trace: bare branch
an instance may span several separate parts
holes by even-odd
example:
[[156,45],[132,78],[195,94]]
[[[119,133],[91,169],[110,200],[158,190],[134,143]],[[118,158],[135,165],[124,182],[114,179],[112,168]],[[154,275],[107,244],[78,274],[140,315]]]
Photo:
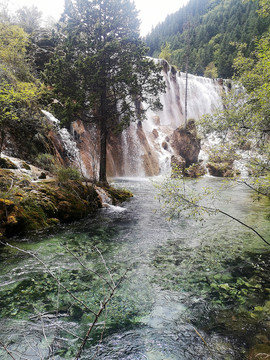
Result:
[[53,351],[52,347],[51,347],[46,334],[45,329],[43,318],[41,312],[40,314],[36,308],[34,308],[37,313],[38,316],[40,320],[42,325],[42,329],[43,335],[45,340],[48,345],[49,350],[53,357],[54,360]]
[[62,284],[54,274],[42,260],[38,258],[38,256],[33,253],[34,252],[24,250],[8,243],[5,243],[1,241],[0,242],[3,246],[4,245],[8,246],[21,252],[29,255],[33,257],[40,263],[44,266],[45,270],[50,274],[60,287],[64,289],[77,303],[81,304],[84,308],[95,316],[96,316],[96,313],[92,310],[82,301],[77,297],[68,289]]
[[[83,268],[87,271],[92,273],[101,279],[112,289],[113,289],[113,286],[108,282],[106,278],[104,278],[104,277],[93,270],[84,265],[78,257],[67,247],[63,245],[62,245],[78,262],[82,267]],[[98,253],[102,256],[100,252]],[[99,251],[98,248],[97,251]],[[114,282],[113,285],[115,285]]]
[[124,275],[123,275],[112,290],[110,294],[107,299],[104,300],[101,304],[100,308],[88,330],[85,336],[84,340],[81,345],[74,359],[75,360],[79,360],[80,357],[84,349],[90,335],[93,329],[99,318],[103,312],[106,308],[107,305],[114,295],[115,292],[118,287],[120,286],[124,279],[128,270],[127,269]]
[[215,359],[215,357],[211,349],[203,337],[195,327],[193,327],[193,328],[196,333],[201,339],[211,354],[212,358]]
[[266,244],[270,246],[270,243],[259,233],[253,228],[250,226],[246,224],[240,220],[225,212],[219,209],[217,209],[217,213],[218,212],[230,218],[239,223],[245,227],[252,231],[263,240]]
[[[220,213],[228,217],[242,225],[247,228],[253,232],[262,240],[268,245],[270,246],[270,243],[256,230],[252,227],[242,221],[238,219],[226,212],[221,210],[221,209],[210,207],[205,206],[193,201],[188,199],[185,195],[180,192],[178,187],[177,186],[173,188],[173,192],[172,192],[168,195],[166,195],[166,189],[162,191],[162,192],[159,196],[164,198],[165,205],[166,204],[170,203],[170,200],[166,200],[174,195],[176,199],[180,199],[185,203],[191,208],[195,208],[206,212],[211,214]],[[177,205],[177,201],[175,201],[176,206]],[[176,213],[176,210],[172,210],[175,211]]]
[[106,270],[108,274],[109,275],[114,288],[116,287],[114,286],[116,286],[114,281],[112,277],[112,275],[110,271],[107,266],[107,264],[100,250],[95,246],[94,248],[98,253],[100,256],[102,260]]
[[14,360],[16,360],[12,354],[6,346],[0,341],[0,346],[2,346],[9,356]]

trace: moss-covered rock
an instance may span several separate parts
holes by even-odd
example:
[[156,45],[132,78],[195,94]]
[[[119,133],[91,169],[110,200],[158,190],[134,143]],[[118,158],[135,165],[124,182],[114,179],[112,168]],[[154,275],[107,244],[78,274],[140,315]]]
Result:
[[208,170],[210,175],[218,177],[233,177],[237,175],[239,174],[233,169],[233,167],[232,163],[226,162],[216,163],[212,162],[208,162],[206,166]]
[[180,155],[185,161],[187,167],[193,164],[198,162],[198,156],[201,149],[201,139],[198,137],[195,122],[193,119],[189,119],[186,127],[182,126],[175,130],[170,138],[170,144],[174,151],[175,155]]
[[237,154],[233,148],[229,148],[222,146],[218,146],[212,148],[209,153],[209,160],[206,166],[208,170],[210,175],[218,177],[234,177],[240,174],[240,172],[234,169],[234,161],[242,158]]
[[248,352],[247,359],[250,360],[264,360],[270,358],[270,345],[266,344],[257,344]]
[[0,168],[5,169],[16,169],[18,168],[10,159],[6,158],[1,158],[0,156]]
[[123,189],[117,189],[111,186],[107,186],[102,188],[108,193],[112,200],[113,205],[116,205],[128,200],[129,199],[132,197],[133,197],[133,195],[130,191]]
[[[46,227],[55,225],[61,222],[70,222],[81,219],[86,216],[93,213],[103,205],[97,190],[97,186],[91,183],[86,183],[79,180],[70,180],[66,179],[64,183],[59,182],[58,179],[47,181],[33,182],[30,177],[15,170],[0,169],[0,230],[1,236],[9,237],[27,232],[29,230],[39,230]],[[115,205],[125,201],[133,195],[128,190],[119,190],[107,185],[103,186],[103,190],[111,199],[111,203]]]
[[202,163],[197,163],[195,164],[194,164],[185,169],[184,174],[184,176],[192,178],[198,178],[205,175],[206,174],[206,170]]
[[[35,183],[25,179],[23,177],[6,170],[0,170],[0,194],[4,195],[0,199],[0,233],[8,237],[15,235],[24,233],[29,230],[39,230],[45,227],[51,226],[61,222],[69,222],[80,219],[87,215],[96,211],[101,205],[97,194],[92,185],[86,185],[79,181],[68,181],[65,185],[60,187],[55,181],[49,184]],[[27,181],[27,187],[25,187],[25,181]]]

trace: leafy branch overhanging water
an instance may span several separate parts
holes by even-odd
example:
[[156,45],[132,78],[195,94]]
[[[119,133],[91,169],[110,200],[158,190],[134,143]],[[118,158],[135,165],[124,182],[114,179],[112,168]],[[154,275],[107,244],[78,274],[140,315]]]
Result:
[[235,221],[248,229],[257,235],[265,243],[270,246],[270,243],[254,228],[234,216],[223,210],[215,207],[214,200],[219,194],[214,193],[208,188],[203,189],[203,192],[199,193],[191,189],[188,185],[184,177],[176,178],[167,177],[162,184],[155,184],[159,191],[158,196],[159,199],[162,203],[162,209],[169,219],[179,216],[193,217],[202,221],[204,220],[204,214],[212,215],[216,215],[219,213]]

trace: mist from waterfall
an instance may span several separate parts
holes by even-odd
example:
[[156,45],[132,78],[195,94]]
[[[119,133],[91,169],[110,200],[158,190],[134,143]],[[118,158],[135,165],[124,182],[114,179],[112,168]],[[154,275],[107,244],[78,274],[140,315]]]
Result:
[[[166,86],[166,92],[161,95],[162,111],[154,112],[150,110],[147,113],[147,120],[142,123],[142,131],[145,136],[144,141],[140,138],[134,139],[137,133],[137,124],[132,124],[127,132],[122,134],[122,142],[125,162],[124,167],[125,171],[124,175],[134,175],[134,173],[139,176],[148,174],[157,175],[168,172],[170,168],[170,160],[173,153],[169,141],[169,137],[175,129],[184,124],[185,97],[186,73],[178,72],[174,68],[165,63],[162,73]],[[187,107],[188,119],[193,119],[197,120],[202,116],[213,112],[222,107],[222,96],[223,87],[217,79],[211,79],[188,74],[188,96]],[[152,158],[158,157],[158,170],[152,169],[145,168],[146,161],[146,157],[150,157],[148,164],[151,163]],[[129,141],[130,133],[132,133],[133,142],[137,142],[137,153],[134,153],[134,146],[131,154],[129,146]],[[132,173],[130,173],[130,166],[132,162]]]

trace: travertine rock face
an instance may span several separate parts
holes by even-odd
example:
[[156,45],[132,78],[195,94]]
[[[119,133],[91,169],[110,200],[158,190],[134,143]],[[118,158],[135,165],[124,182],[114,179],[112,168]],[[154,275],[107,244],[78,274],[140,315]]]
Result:
[[158,175],[160,171],[159,164],[159,160],[157,154],[154,150],[150,145],[147,139],[142,127],[140,123],[139,122],[137,129],[137,134],[141,144],[142,148],[142,158],[143,166],[145,173],[146,176],[153,176]]
[[186,127],[182,126],[174,131],[171,137],[171,145],[176,155],[180,155],[184,159],[186,163],[186,168],[193,164],[198,162],[198,156],[201,148],[200,144],[201,140],[198,138],[194,119],[189,121]]
[[[183,128],[184,116],[184,98],[186,79],[186,75],[179,72],[165,61],[162,61],[163,68],[162,73],[167,86],[166,93],[161,95],[161,101],[163,105],[163,110],[157,112],[147,111],[146,120],[142,122],[130,124],[129,128],[120,134],[110,134],[108,138],[107,155],[107,173],[109,177],[122,176],[153,176],[170,171],[172,156],[174,160],[180,157],[184,158],[186,168],[193,164],[198,162],[198,156],[200,149],[200,140],[197,136],[195,125],[195,121],[189,121],[186,129]],[[78,149],[77,163],[82,172],[88,179],[98,179],[99,167],[99,130],[92,124],[84,124],[80,121],[75,121],[72,125],[71,133]],[[188,116],[196,119],[200,118],[203,114],[210,113],[217,108],[222,106],[221,95],[222,83],[210,79],[189,75],[189,85]],[[64,154],[59,143],[56,152],[60,158]],[[56,144],[59,139],[55,138]]]

